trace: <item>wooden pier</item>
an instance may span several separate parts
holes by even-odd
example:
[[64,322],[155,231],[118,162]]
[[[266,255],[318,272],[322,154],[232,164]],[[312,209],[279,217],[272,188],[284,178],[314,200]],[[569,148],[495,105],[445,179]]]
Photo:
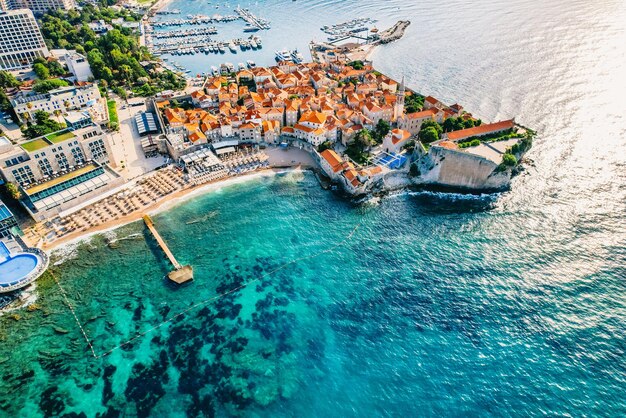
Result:
[[149,215],[145,214],[143,217],[144,222],[154,237],[159,246],[165,254],[175,269],[168,274],[168,278],[172,281],[180,285],[192,280],[193,280],[193,268],[189,265],[183,266],[177,261],[165,242],[156,229],[152,220]]

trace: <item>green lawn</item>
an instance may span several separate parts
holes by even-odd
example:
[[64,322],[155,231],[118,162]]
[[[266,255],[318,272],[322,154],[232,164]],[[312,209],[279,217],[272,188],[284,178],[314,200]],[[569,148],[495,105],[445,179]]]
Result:
[[114,124],[112,123],[118,124],[119,122],[118,113],[117,115],[116,101],[114,100],[108,100],[107,103],[109,115],[110,124]]
[[60,132],[52,134],[47,135],[46,138],[50,141],[55,144],[65,141],[69,139],[75,138],[75,135],[71,132],[68,131],[64,132]]
[[46,147],[50,145],[48,142],[41,138],[37,139],[20,144],[20,146],[24,149],[29,152],[34,152],[38,150]]

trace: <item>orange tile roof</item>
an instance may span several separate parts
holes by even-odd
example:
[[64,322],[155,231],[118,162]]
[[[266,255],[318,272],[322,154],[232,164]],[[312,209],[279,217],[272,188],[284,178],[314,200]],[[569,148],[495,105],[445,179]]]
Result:
[[412,119],[416,119],[429,118],[427,117],[433,118],[438,112],[438,110],[434,108],[431,108],[426,110],[418,112],[407,114],[407,118]]
[[452,141],[458,140],[475,136],[480,136],[488,134],[513,128],[514,124],[514,120],[512,119],[489,124],[483,124],[479,126],[471,128],[450,132],[447,134],[447,138]]
[[399,129],[395,129],[391,131],[392,135],[392,143],[395,144],[405,141],[409,139],[411,135],[410,132],[403,130]]
[[436,144],[436,145],[444,148],[451,149],[458,149],[458,145],[456,143],[449,141],[442,141]]
[[306,122],[318,124],[322,124],[326,122],[327,116],[326,114],[319,112],[311,111],[303,114],[300,119],[300,122]]
[[342,167],[342,161],[340,156],[333,150],[328,149],[323,151],[320,155],[324,158],[331,168],[334,173],[341,171]]

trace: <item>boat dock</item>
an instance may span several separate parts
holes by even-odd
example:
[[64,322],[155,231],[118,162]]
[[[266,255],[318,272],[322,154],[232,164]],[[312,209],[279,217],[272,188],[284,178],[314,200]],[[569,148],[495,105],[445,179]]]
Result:
[[180,285],[192,280],[193,280],[193,268],[189,265],[183,266],[177,261],[165,242],[156,229],[152,220],[149,215],[145,214],[143,217],[144,222],[154,237],[159,246],[165,254],[175,269],[168,274],[168,278],[172,281]]
[[235,11],[239,17],[243,20],[251,27],[256,28],[260,30],[265,30],[270,29],[270,22],[264,19],[260,18],[256,16],[247,9],[244,9],[240,7],[236,7]]

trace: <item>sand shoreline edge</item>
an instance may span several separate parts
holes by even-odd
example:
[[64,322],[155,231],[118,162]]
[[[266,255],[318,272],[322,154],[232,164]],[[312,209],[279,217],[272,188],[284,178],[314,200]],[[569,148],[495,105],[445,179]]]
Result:
[[302,172],[309,171],[311,167],[303,166],[297,166],[289,168],[271,168],[257,171],[239,176],[223,179],[197,186],[177,191],[148,207],[143,210],[139,210],[128,215],[115,220],[109,221],[84,231],[73,233],[54,241],[42,244],[41,249],[52,255],[63,250],[72,245],[87,241],[93,236],[106,233],[142,219],[143,214],[155,215],[173,208],[195,197],[201,196],[221,188],[243,183],[263,177],[269,177],[292,172]]

